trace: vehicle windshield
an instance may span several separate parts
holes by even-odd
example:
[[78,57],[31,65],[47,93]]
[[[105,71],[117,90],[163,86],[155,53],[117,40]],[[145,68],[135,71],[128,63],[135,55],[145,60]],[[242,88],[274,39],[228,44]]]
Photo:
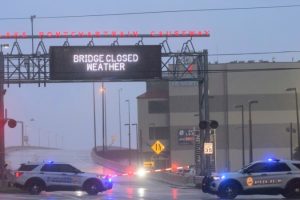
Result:
[[253,163],[248,163],[250,164],[243,166],[240,170],[239,168],[238,172],[242,173],[251,166],[252,166]]

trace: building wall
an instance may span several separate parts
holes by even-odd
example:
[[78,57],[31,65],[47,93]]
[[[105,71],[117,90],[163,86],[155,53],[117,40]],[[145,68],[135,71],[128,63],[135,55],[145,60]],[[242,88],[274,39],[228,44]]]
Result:
[[[220,89],[216,92],[210,87],[210,95],[215,96],[210,101],[210,119],[216,118],[220,123],[220,127],[217,131],[217,148],[219,152],[217,154],[217,170],[226,170],[228,164],[228,169],[231,170],[241,166],[242,150],[241,143],[241,110],[235,108],[235,105],[244,104],[245,142],[245,159],[247,164],[249,161],[249,123],[248,100],[258,100],[259,104],[252,104],[253,142],[253,160],[262,159],[271,156],[281,158],[290,158],[290,139],[289,134],[286,130],[290,122],[296,123],[294,94],[285,91],[286,88],[300,86],[299,76],[300,72],[296,70],[280,71],[274,71],[239,72],[225,73],[227,89],[224,89],[224,94],[219,94]],[[253,68],[260,69],[267,68],[271,69],[276,67],[285,68],[299,67],[300,63],[239,63],[234,64],[215,65],[211,67],[222,67],[230,70],[235,69],[248,69]],[[222,85],[214,77],[210,77],[210,86],[214,85]],[[297,135],[293,133],[293,148],[297,147]],[[225,115],[223,119],[228,118],[228,129],[226,129],[226,120],[221,119],[222,113]],[[228,143],[223,143],[228,136]],[[227,106],[221,103],[225,101]],[[230,150],[228,155],[227,146]]]
[[[219,126],[216,132],[216,146],[217,150],[216,157],[216,170],[221,171],[234,170],[240,168],[242,164],[241,110],[234,107],[238,104],[244,104],[245,152],[245,157],[246,165],[249,161],[249,128],[248,123],[249,119],[248,104],[248,100],[258,100],[259,104],[252,104],[253,141],[253,154],[254,160],[268,158],[266,157],[290,158],[290,136],[286,129],[291,121],[296,128],[295,96],[293,92],[286,92],[285,89],[291,87],[297,87],[300,92],[300,70],[272,70],[272,68],[300,68],[300,63],[238,63],[236,64],[227,64],[209,65],[209,69],[228,70],[251,69],[270,69],[266,71],[229,72],[209,73],[209,100],[210,118],[219,121]],[[197,116],[199,108],[198,87],[197,82],[185,81],[187,82],[169,82],[168,87],[169,99],[169,115],[157,116],[147,113],[147,99],[139,99],[138,104],[140,129],[147,134],[147,124],[153,122],[158,124],[161,123],[170,127],[170,149],[171,161],[179,163],[183,165],[194,163],[194,145],[183,145],[178,143],[178,130],[185,129],[197,130],[199,121]],[[298,145],[297,134],[292,134],[292,145],[293,149]],[[151,90],[151,85],[146,89]],[[143,141],[146,143],[150,141]]]
[[194,115],[198,114],[199,106],[198,107],[199,101],[197,93],[198,89],[198,82],[187,81],[185,82],[169,82],[169,99],[170,123],[171,145],[171,161],[177,165],[181,166],[185,165],[194,164],[195,159],[194,158],[195,152],[194,148],[194,144],[183,144],[179,142],[178,135],[180,130],[193,130],[198,129],[198,117]]

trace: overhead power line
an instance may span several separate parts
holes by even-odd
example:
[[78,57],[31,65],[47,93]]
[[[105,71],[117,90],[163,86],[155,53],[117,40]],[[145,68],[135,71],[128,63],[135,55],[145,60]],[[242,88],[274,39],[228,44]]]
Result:
[[[203,71],[202,69],[202,72],[213,73],[221,73],[228,72],[226,73],[243,72],[249,72],[266,71],[285,71],[296,70],[300,70],[300,67],[295,67],[291,68],[287,67],[288,68],[279,67],[277,68],[245,68],[247,69],[243,68],[227,69],[211,69]],[[183,70],[177,72],[181,73],[188,73],[187,71]],[[246,63],[235,63],[238,64],[248,64]],[[197,72],[193,70],[192,72]],[[224,64],[228,64],[226,63],[222,63]],[[218,64],[221,66],[222,64]]]
[[257,52],[251,52],[235,53],[224,53],[212,54],[208,54],[208,56],[234,56],[251,55],[262,55],[273,54],[277,54],[294,53],[300,53],[300,50],[286,50],[284,51],[273,51]]
[[[288,8],[293,8],[300,7],[300,4],[295,4],[293,5],[284,5],[268,6],[264,6],[244,7],[240,7],[220,8],[216,8],[196,9],[190,9],[170,10],[151,11],[131,12],[115,13],[95,14],[75,15],[71,15],[51,16],[44,16],[36,17],[36,19],[56,19],[75,18],[79,18],[98,17],[119,16],[140,15],[154,14],[175,13],[199,12],[207,12],[224,11],[245,10],[250,10],[267,9]],[[5,18],[0,18],[0,20],[27,20],[31,18],[29,17],[3,17]]]

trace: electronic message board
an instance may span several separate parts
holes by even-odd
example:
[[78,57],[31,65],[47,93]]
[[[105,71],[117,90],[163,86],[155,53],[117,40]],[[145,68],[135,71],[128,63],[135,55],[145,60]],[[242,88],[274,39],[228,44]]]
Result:
[[143,45],[141,46],[91,46],[93,47],[85,46],[70,46],[66,47],[62,46],[54,46],[50,47],[50,80],[85,80],[98,81],[105,80],[109,81],[128,80],[136,80],[159,79],[161,78],[161,45]]

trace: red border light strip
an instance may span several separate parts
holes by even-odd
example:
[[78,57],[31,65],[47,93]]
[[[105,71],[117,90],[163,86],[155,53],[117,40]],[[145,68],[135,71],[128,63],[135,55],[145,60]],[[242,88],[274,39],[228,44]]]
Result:
[[97,31],[93,32],[89,31],[49,31],[47,32],[41,31],[36,35],[32,35],[25,32],[0,32],[0,39],[25,39],[52,38],[117,38],[140,38],[138,37],[146,38],[169,37],[210,37],[210,31],[206,30],[198,30],[196,31],[192,30],[188,31],[184,30],[176,31],[152,31],[147,34],[143,34],[136,31]]

